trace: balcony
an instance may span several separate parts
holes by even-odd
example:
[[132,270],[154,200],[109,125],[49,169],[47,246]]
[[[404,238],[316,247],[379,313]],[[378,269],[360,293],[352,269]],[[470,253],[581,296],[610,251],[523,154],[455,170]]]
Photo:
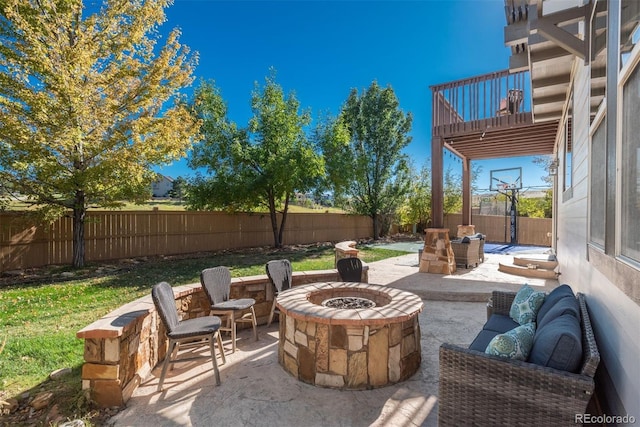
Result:
[[441,140],[444,147],[466,160],[548,154],[552,153],[558,125],[558,120],[535,123],[531,112],[531,97],[529,72],[523,71],[512,73],[508,70],[504,70],[487,74],[432,86],[432,136],[434,140]]

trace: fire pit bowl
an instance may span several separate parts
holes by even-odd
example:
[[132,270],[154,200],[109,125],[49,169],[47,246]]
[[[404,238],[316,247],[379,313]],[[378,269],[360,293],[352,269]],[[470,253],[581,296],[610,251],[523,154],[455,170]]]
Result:
[[364,283],[344,282],[324,282],[298,286],[283,292],[278,296],[276,304],[280,310],[279,362],[284,369],[299,380],[313,385],[332,388],[361,390],[385,386],[406,380],[418,370],[421,362],[420,330],[418,316],[423,307],[423,302],[416,294],[388,287]]

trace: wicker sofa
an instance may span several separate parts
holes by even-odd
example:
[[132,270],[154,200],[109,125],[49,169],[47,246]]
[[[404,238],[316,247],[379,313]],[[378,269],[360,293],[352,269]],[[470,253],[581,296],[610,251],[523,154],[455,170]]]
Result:
[[[577,302],[579,321],[578,344],[581,340],[581,353],[576,364],[575,373],[534,363],[489,355],[480,350],[491,334],[490,328],[509,316],[511,305],[516,294],[494,291],[487,312],[488,321],[471,346],[467,348],[445,343],[440,347],[439,360],[439,398],[438,421],[440,426],[481,425],[535,426],[544,425],[575,425],[575,414],[584,414],[594,390],[594,377],[600,358],[592,329],[584,295],[572,296]],[[564,308],[558,306],[553,310],[548,307],[545,315],[558,315],[565,316]],[[534,348],[542,338],[544,327],[536,331],[534,338]],[[545,303],[559,304],[551,296],[556,290],[545,297]],[[541,320],[542,307],[536,320]]]

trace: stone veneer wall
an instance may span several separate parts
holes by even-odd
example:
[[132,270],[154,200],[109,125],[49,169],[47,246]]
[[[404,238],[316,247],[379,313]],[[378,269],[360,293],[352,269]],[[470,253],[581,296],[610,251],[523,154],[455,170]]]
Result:
[[[150,294],[117,309],[79,331],[76,335],[85,341],[84,357],[85,361],[82,370],[82,388],[90,390],[90,398],[101,407],[122,406],[131,396],[140,383],[147,378],[155,365],[165,357],[167,342],[164,328],[156,312]],[[256,299],[255,310],[258,324],[266,324],[273,300],[266,300],[266,288],[270,283],[266,275],[232,279],[231,298],[242,298],[247,297]],[[199,283],[174,288],[177,309],[183,319],[193,318],[208,315],[208,301]],[[334,281],[339,280],[336,269],[306,272],[293,272],[293,286],[322,281]]]
[[285,320],[280,322],[280,337],[286,340],[284,346],[279,346],[279,362],[289,373],[301,381],[319,386],[343,389],[367,389],[384,386],[406,380],[417,371],[421,363],[420,340],[420,331],[417,314],[407,321],[381,325],[363,326],[324,324],[298,319],[284,315]]
[[456,264],[454,254],[450,244],[449,233],[449,229],[428,228],[425,232],[424,248],[421,254],[419,265],[419,271],[425,273],[448,274],[453,274],[456,270]]

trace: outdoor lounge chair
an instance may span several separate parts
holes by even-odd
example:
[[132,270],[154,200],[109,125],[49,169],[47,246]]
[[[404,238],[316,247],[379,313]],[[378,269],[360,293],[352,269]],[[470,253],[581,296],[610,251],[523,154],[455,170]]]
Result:
[[360,282],[362,275],[362,268],[363,270],[362,262],[359,258],[355,257],[346,257],[338,260],[336,267],[342,280],[348,282]]
[[227,325],[219,329],[223,331],[231,332],[232,352],[236,351],[236,342],[237,332],[236,323],[251,323],[253,330],[255,340],[258,340],[256,325],[256,317],[254,307],[256,300],[252,298],[230,299],[231,274],[228,268],[220,266],[206,269],[201,272],[200,279],[202,287],[209,300],[211,307],[210,314],[220,316]]
[[467,269],[470,265],[477,266],[480,261],[479,257],[480,239],[465,237],[463,239],[457,240],[453,240],[450,242],[455,258],[456,265],[464,265]]
[[152,287],[152,298],[157,311],[164,325],[169,341],[169,345],[164,360],[157,391],[161,391],[168,366],[173,363],[204,358],[209,356],[197,356],[177,358],[179,348],[181,343],[187,343],[194,346],[201,346],[204,340],[208,341],[216,380],[216,385],[220,385],[220,376],[214,346],[214,340],[217,340],[223,364],[226,363],[219,331],[221,324],[221,318],[213,316],[208,316],[184,320],[179,319],[172,287],[166,282],[160,282]]
[[276,291],[273,297],[273,302],[268,320],[267,327],[271,324],[275,313],[279,311],[276,308],[276,298],[279,293],[292,287],[292,268],[290,262],[285,259],[280,260],[273,260],[266,263],[266,272],[271,282],[275,287]]
[[507,92],[507,97],[500,100],[500,104],[497,113],[498,116],[513,114],[521,112],[521,107],[523,100],[523,91],[516,89],[512,89]]

